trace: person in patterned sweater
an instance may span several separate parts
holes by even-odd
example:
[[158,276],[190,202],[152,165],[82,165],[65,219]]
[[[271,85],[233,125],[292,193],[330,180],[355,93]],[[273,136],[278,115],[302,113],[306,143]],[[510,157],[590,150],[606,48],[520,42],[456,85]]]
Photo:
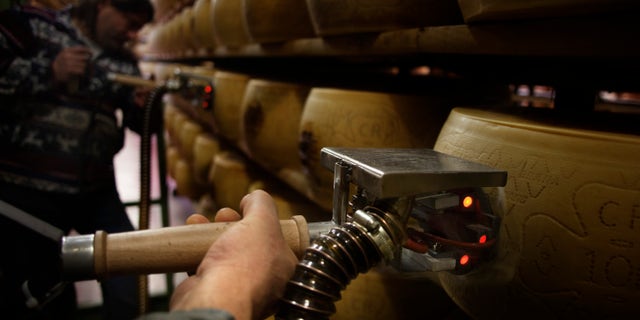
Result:
[[[134,75],[140,75],[136,59],[130,50],[139,29],[153,19],[153,7],[148,0],[78,0],[76,4],[56,11],[27,5],[15,6],[0,13],[0,199],[68,233],[73,230],[85,235],[102,229],[110,233],[134,230],[116,189],[113,158],[123,145],[125,126],[139,132],[142,127],[144,96],[145,92],[109,81],[108,74],[112,72]],[[0,215],[0,244],[3,256],[0,260],[0,310],[9,319],[71,319],[76,309],[74,286],[67,286],[62,290],[51,291],[59,282],[59,248],[58,244]],[[102,281],[103,304],[109,319],[128,319],[137,316],[136,277],[123,277]]]

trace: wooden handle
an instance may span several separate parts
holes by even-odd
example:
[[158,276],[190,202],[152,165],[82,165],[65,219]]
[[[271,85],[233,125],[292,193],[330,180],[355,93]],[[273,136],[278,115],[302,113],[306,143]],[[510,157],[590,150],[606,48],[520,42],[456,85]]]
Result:
[[[94,245],[94,252],[95,272],[98,279],[109,276],[127,274],[146,274],[195,271],[209,247],[226,230],[236,222],[226,223],[209,223],[152,229],[110,234],[100,230],[95,234]],[[299,259],[310,243],[307,223],[303,216],[295,216],[288,220],[280,220],[283,235],[287,243]]]
[[154,87],[158,86],[155,81],[145,79],[140,77],[123,74],[113,73],[108,73],[108,79],[112,81],[127,85],[133,86],[146,87]]

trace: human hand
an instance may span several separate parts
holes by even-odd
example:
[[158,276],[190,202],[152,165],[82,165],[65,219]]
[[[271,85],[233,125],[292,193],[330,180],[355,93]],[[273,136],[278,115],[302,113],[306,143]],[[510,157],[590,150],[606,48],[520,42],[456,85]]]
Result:
[[144,108],[147,101],[151,93],[152,89],[153,88],[145,87],[135,87],[134,91],[133,92],[133,101],[136,106],[140,108]]
[[91,55],[91,51],[88,47],[82,46],[74,46],[62,49],[55,58],[52,64],[52,71],[54,84],[59,85],[65,84],[76,78],[85,74]]
[[[234,210],[227,208],[217,211],[215,222],[239,221],[220,236],[209,249],[194,275],[188,278],[177,287],[173,294],[170,305],[172,310],[186,310],[208,308],[222,309],[234,315],[237,320],[254,319],[263,319],[275,311],[276,303],[283,293],[287,282],[293,274],[297,259],[283,238],[275,205],[272,199],[266,192],[259,190],[249,194],[242,199],[240,205],[242,216]],[[187,224],[207,222],[206,216],[194,215],[187,219]]]

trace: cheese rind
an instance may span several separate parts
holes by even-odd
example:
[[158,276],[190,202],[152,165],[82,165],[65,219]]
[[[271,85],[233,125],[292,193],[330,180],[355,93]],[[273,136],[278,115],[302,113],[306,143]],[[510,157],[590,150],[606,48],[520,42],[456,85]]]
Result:
[[236,144],[239,138],[241,115],[241,106],[247,84],[250,78],[248,75],[224,71],[217,71],[214,76],[215,94],[213,114],[218,130],[223,137],[235,144]]
[[298,132],[302,111],[308,94],[311,88],[307,86],[298,84],[259,79],[251,79],[247,85],[241,106],[240,137],[240,145],[250,158],[271,172],[275,173],[284,168],[297,169],[301,168],[298,152]]
[[236,47],[247,44],[251,42],[245,22],[245,17],[243,9],[243,1],[233,0],[215,0],[210,9],[213,22],[213,33],[217,43],[224,46],[231,47]]
[[299,0],[273,0],[269,1],[257,0],[244,0],[244,12],[247,30],[253,42],[261,43],[276,42],[304,38],[315,37],[314,29],[311,24],[306,2]]
[[[501,219],[497,256],[495,260],[473,273],[463,276],[440,273],[440,282],[456,302],[472,316],[478,318],[518,318],[524,314],[538,318],[564,318],[582,314],[589,317],[622,316],[640,313],[640,306],[634,302],[640,300],[640,289],[629,284],[637,279],[630,271],[640,264],[640,251],[633,249],[640,246],[639,218],[640,198],[640,136],[548,125],[556,119],[551,117],[544,121],[512,115],[471,109],[454,109],[445,124],[435,146],[435,150],[509,171],[505,188],[487,190],[494,211]],[[615,299],[616,303],[603,302],[602,294]]]
[[219,208],[228,207],[239,211],[240,200],[246,195],[251,181],[253,180],[249,171],[247,160],[238,153],[231,151],[221,151],[215,155],[209,172],[208,179],[215,203]]
[[323,88],[313,88],[310,92],[303,110],[299,130],[299,153],[309,181],[312,186],[313,200],[327,208],[331,208],[333,181],[333,175],[331,171],[320,164],[320,152],[323,147],[390,147],[405,148],[432,147],[449,110],[449,106],[443,99],[376,92]]

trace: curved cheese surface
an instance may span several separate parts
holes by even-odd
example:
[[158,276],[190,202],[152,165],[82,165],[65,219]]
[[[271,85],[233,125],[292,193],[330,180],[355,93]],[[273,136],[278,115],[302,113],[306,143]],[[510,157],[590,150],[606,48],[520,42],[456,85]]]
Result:
[[233,0],[215,0],[210,7],[213,29],[212,31],[218,44],[230,47],[237,47],[251,42],[246,26],[243,8],[243,1]]
[[259,43],[274,42],[303,38],[313,37],[315,34],[309,16],[306,2],[298,0],[273,0],[269,1],[257,0],[243,0],[244,12],[247,30],[252,40]]
[[214,157],[221,149],[219,141],[211,134],[205,132],[198,134],[194,141],[192,153],[193,157],[194,177],[197,182],[201,184],[206,184],[208,179],[208,174]]
[[432,147],[449,110],[448,106],[440,100],[427,97],[402,95],[386,93],[324,88],[313,88],[308,97],[302,115],[299,130],[299,150],[309,179],[315,186],[315,201],[330,209],[333,180],[333,173],[320,164],[320,150],[324,147]]
[[638,285],[640,260],[640,143],[640,136],[559,127],[493,112],[455,108],[444,126],[435,146],[436,150],[509,171],[507,185],[503,188],[488,191],[495,211],[502,219],[497,259],[478,271],[463,277],[441,273],[441,284],[468,314],[480,319],[517,318],[524,314],[536,318],[571,318],[579,316],[587,318],[620,317],[640,313],[640,289]]
[[216,47],[216,42],[213,30],[213,24],[211,12],[211,4],[212,0],[196,0],[193,5],[193,28],[195,31],[194,38],[196,53],[198,55],[205,55],[211,52]]
[[336,302],[336,312],[330,319],[347,320],[374,319],[448,319],[447,314],[456,309],[455,305],[443,290],[434,282],[428,279],[413,279],[392,270],[378,268],[357,276],[341,293],[342,299]]
[[241,114],[240,110],[247,83],[250,78],[248,75],[224,71],[217,71],[214,76],[215,92],[213,115],[217,126],[221,135],[230,141],[236,143],[239,137]]
[[208,180],[213,189],[212,193],[216,206],[220,208],[227,207],[239,210],[240,201],[247,193],[248,188],[252,180],[251,176],[248,170],[248,165],[245,159],[240,154],[230,151],[221,151],[215,155],[208,176]]
[[404,28],[421,27],[446,24],[462,24],[462,17],[456,1],[402,0],[379,0],[375,1],[365,0],[307,0],[308,5],[315,32],[319,35],[354,34],[359,33],[384,31]]
[[259,79],[252,79],[247,84],[241,108],[240,135],[241,139],[240,144],[244,150],[252,159],[273,172],[276,172],[283,168],[297,169],[301,167],[298,152],[298,130],[301,116],[305,101],[311,88],[303,85]]

